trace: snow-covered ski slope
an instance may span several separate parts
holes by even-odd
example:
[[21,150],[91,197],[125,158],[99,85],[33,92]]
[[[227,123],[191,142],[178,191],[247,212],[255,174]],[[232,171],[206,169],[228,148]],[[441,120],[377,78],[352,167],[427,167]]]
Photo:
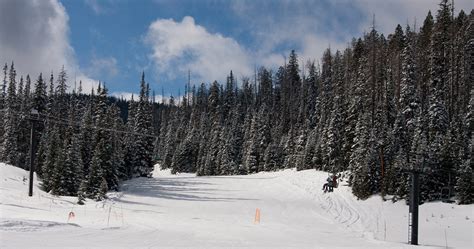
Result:
[[[76,198],[52,196],[39,190],[36,182],[34,197],[27,197],[28,172],[17,168],[0,164],[0,248],[349,248],[420,248],[407,245],[407,206],[402,203],[384,202],[377,196],[365,201],[357,201],[343,182],[333,193],[322,194],[321,187],[328,173],[311,170],[298,172],[292,170],[243,176],[213,177],[196,177],[190,174],[171,175],[166,171],[154,171],[154,178],[139,178],[123,183],[122,192],[109,194],[109,200],[102,202],[87,201],[85,206],[76,205]],[[430,203],[420,206],[420,226],[419,243],[427,248],[444,248],[447,242],[449,248],[473,248],[473,205],[467,206],[439,203]],[[260,223],[255,223],[256,208],[260,209]],[[72,211],[74,216],[67,219]]]

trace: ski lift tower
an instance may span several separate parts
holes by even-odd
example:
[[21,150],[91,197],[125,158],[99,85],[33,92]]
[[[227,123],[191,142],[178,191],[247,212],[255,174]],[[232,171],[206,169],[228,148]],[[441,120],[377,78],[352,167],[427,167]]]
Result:
[[35,109],[31,109],[31,111],[30,115],[28,119],[29,119],[31,123],[30,144],[30,157],[29,178],[29,192],[28,194],[30,197],[33,196],[33,189],[34,167],[34,160],[35,148],[34,150],[35,144],[35,122],[40,120],[39,119],[39,114],[37,110]]
[[418,245],[418,227],[419,211],[420,193],[419,180],[419,176],[421,172],[420,170],[408,170],[405,172],[410,173],[411,177],[410,197],[409,202],[409,212],[408,229],[409,235],[408,242],[413,245]]

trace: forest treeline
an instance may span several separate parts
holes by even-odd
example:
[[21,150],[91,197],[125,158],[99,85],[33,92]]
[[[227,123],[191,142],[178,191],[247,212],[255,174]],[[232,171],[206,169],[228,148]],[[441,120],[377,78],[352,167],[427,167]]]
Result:
[[215,82],[186,88],[185,94],[177,101],[172,97],[165,103],[156,103],[142,74],[141,91],[136,100],[128,101],[107,97],[107,88],[102,84],[93,94],[83,94],[80,88],[68,93],[66,87],[67,74],[62,70],[56,78],[50,76],[49,87],[40,74],[32,90],[29,76],[17,82],[14,66],[4,68],[5,75],[1,100],[2,114],[0,160],[28,169],[29,113],[31,108],[38,110],[42,121],[36,124],[38,147],[36,154],[37,174],[42,178],[44,190],[60,195],[78,195],[81,202],[86,197],[102,200],[106,191],[118,189],[120,181],[139,176],[149,176],[156,161],[175,172],[196,172],[199,176],[245,174],[289,168],[323,170],[347,175],[354,194],[362,200],[378,192],[384,196],[407,197],[409,177],[405,170],[421,170],[421,198],[425,201],[444,199],[450,191],[461,204],[473,203],[474,87],[474,14],[461,11],[454,17],[452,5],[446,0],[442,0],[435,16],[429,12],[420,28],[399,25],[386,37],[374,28],[360,38],[354,38],[344,51],[325,50],[320,64],[313,61],[301,62],[294,50],[290,53],[288,60],[275,71],[262,67],[257,70],[254,76],[237,81],[231,71],[224,83]]
[[[10,67],[4,66],[4,75],[3,94],[0,99],[2,124],[0,132],[1,138],[0,156],[2,161],[29,170],[31,125],[34,124],[35,148],[35,170],[42,183],[42,189],[56,195],[78,196],[81,204],[86,197],[98,200],[104,199],[108,190],[118,190],[120,181],[142,176],[150,176],[153,169],[153,149],[156,138],[153,127],[154,118],[153,111],[156,106],[150,98],[150,89],[143,76],[140,82],[141,90],[137,100],[126,101],[107,96],[108,91],[104,84],[99,84],[97,90],[87,94],[82,93],[82,84],[71,93],[67,92],[67,74],[63,68],[55,79],[52,73],[48,81],[40,74],[34,84],[34,90],[29,76],[16,82],[16,73],[13,62]],[[32,110],[36,110],[39,114],[32,114]]]

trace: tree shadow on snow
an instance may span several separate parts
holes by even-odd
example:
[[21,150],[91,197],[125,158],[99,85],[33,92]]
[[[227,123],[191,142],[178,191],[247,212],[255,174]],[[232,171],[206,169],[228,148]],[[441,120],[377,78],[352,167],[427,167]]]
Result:
[[12,204],[0,203],[0,207],[1,205],[10,206],[22,208],[28,209],[39,210],[48,211],[48,210],[40,208],[31,207],[25,206],[14,204]]
[[189,178],[185,177],[181,178],[141,178],[139,182],[138,181],[128,182],[124,183],[122,187],[126,195],[135,195],[155,198],[159,198],[175,200],[196,201],[222,201],[226,202],[248,200],[255,200],[257,199],[237,198],[229,198],[216,196],[216,193],[221,192],[224,194],[229,191],[216,188],[210,188],[209,186],[214,184],[205,182],[197,181],[195,177]]
[[231,179],[248,180],[269,180],[278,178],[277,176],[269,177],[251,177],[227,176],[201,176],[200,178],[218,179]]

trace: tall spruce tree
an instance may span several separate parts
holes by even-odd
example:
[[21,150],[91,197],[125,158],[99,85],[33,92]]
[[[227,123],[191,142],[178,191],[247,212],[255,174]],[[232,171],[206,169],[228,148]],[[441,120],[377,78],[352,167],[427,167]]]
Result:
[[18,113],[18,105],[16,90],[16,71],[13,62],[10,67],[9,74],[9,81],[6,101],[5,116],[4,126],[3,143],[0,149],[0,157],[3,162],[14,165],[18,165],[17,156],[17,150],[18,146],[17,141],[18,129],[17,131]]
[[[149,136],[142,136],[138,138],[135,144],[136,148],[135,153],[133,175],[138,176],[146,177],[150,177],[153,169],[153,145],[154,139]],[[134,132],[144,134],[152,134],[151,111],[151,105],[149,101],[149,88],[145,81],[145,76],[143,72],[140,84],[140,92],[139,101],[137,105],[137,110],[135,118],[135,123]]]

